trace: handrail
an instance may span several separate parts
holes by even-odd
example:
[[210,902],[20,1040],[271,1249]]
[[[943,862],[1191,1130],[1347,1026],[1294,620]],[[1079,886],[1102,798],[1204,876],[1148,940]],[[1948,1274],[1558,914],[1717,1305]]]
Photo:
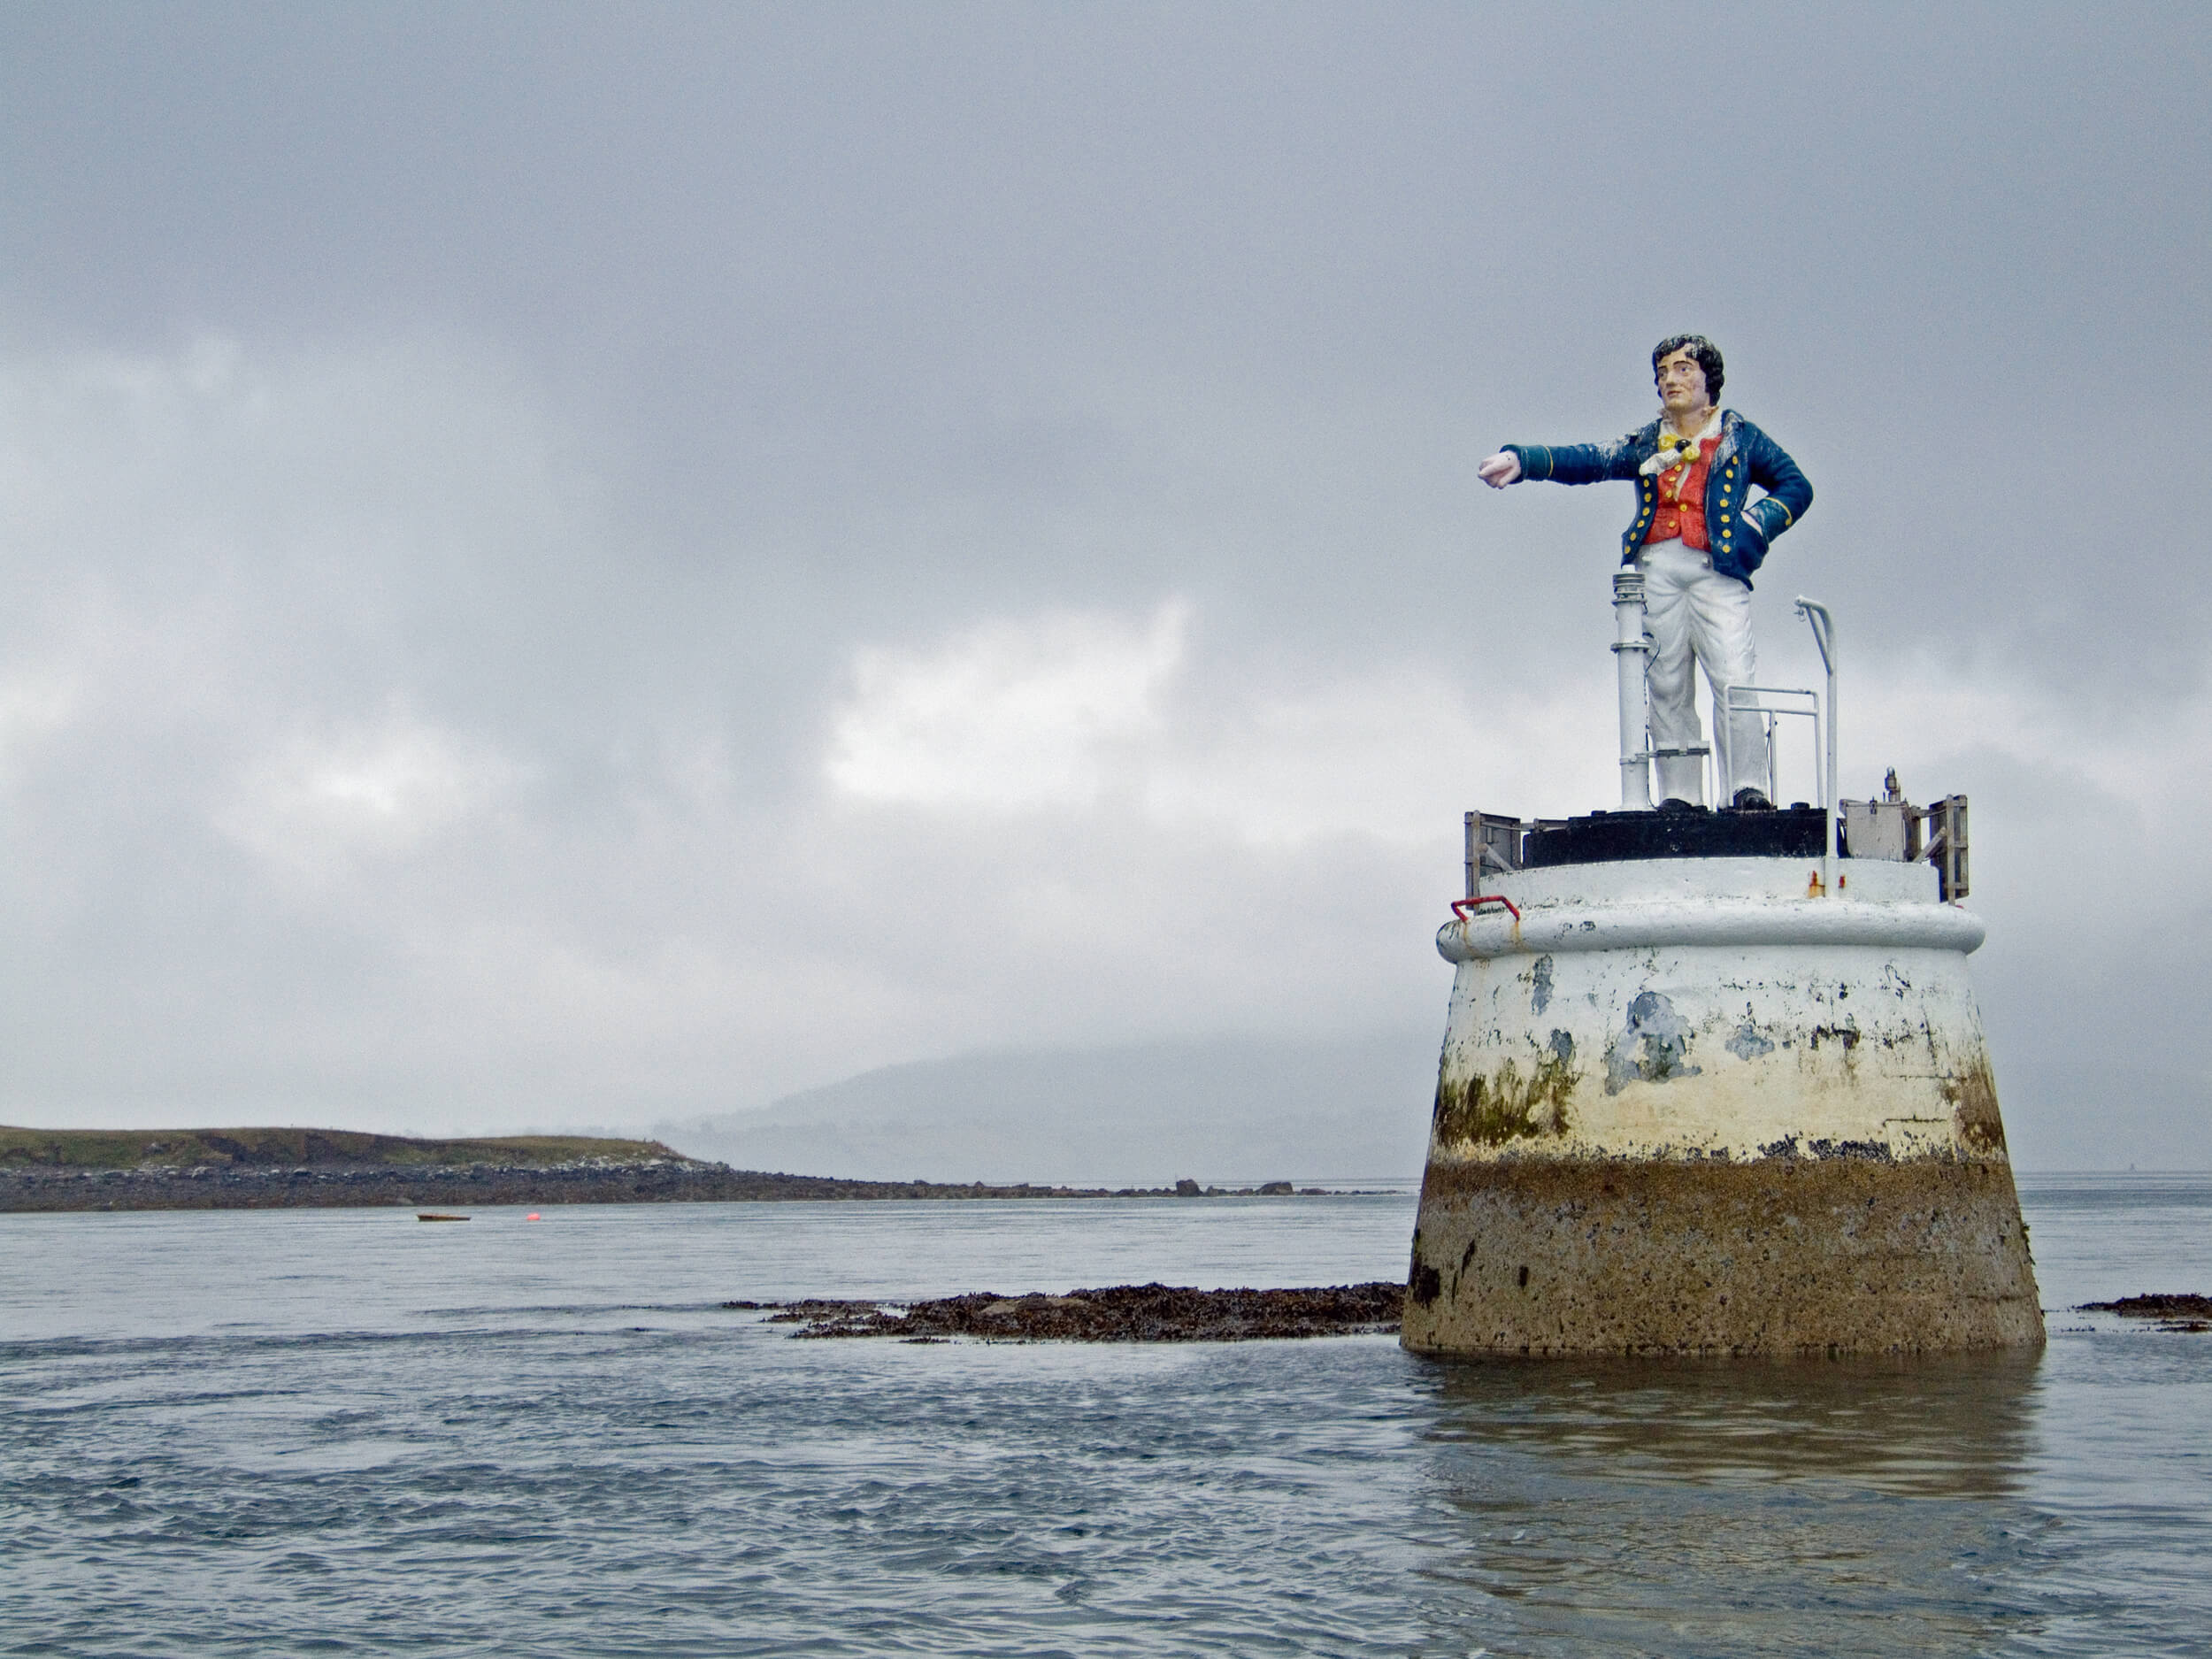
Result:
[[1522,920],[1521,912],[1512,902],[1502,895],[1489,894],[1453,901],[1451,908],[1455,918],[1463,922],[1470,919],[1470,912],[1476,908],[1487,903],[1502,904],[1511,914],[1517,925]]
[[1825,818],[1823,870],[1824,893],[1832,898],[1836,895],[1835,867],[1838,805],[1838,738],[1839,713],[1837,706],[1838,670],[1835,630],[1832,614],[1825,606],[1801,595],[1795,600],[1795,609],[1808,621],[1826,672]]

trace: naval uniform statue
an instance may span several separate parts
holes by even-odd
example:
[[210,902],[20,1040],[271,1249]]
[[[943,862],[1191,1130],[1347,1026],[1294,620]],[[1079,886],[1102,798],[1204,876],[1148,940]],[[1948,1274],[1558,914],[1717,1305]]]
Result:
[[[1749,584],[1773,540],[1804,513],[1813,492],[1788,455],[1737,412],[1717,409],[1721,354],[1701,336],[1675,336],[1654,349],[1660,418],[1610,444],[1509,446],[1480,464],[1486,482],[1633,480],[1638,491],[1616,595],[1643,588],[1649,640],[1617,598],[1626,811],[1552,820],[1468,813],[1467,892],[1436,939],[1455,970],[1400,1334],[1409,1351],[1440,1355],[1923,1352],[2031,1346],[2044,1340],[2039,1300],[1968,962],[1985,924],[1951,898],[1951,826],[1924,850],[1897,802],[1898,831],[1835,846],[1833,750],[1823,808],[1772,809],[1763,716],[1731,720],[1728,690],[1754,683]],[[1694,672],[1713,689],[1721,810],[1703,811]],[[1834,684],[1825,610],[1803,600],[1832,670],[1824,726],[1832,739]],[[1661,762],[1662,810],[1647,810],[1644,750]],[[1627,695],[1636,658],[1649,661],[1649,696]]]
[[1720,350],[1701,335],[1676,335],[1661,342],[1651,355],[1663,413],[1640,429],[1613,442],[1557,447],[1510,443],[1481,463],[1478,475],[1497,489],[1527,478],[1573,484],[1632,479],[1639,488],[1635,518],[1623,535],[1623,564],[1634,565],[1645,577],[1647,625],[1655,642],[1648,672],[1650,739],[1657,754],[1662,811],[1687,811],[1703,803],[1692,658],[1702,668],[1711,692],[1723,803],[1742,810],[1769,810],[1767,735],[1759,713],[1726,710],[1728,689],[1755,681],[1749,582],[1775,539],[1801,518],[1812,502],[1813,489],[1788,453],[1737,411],[1717,407],[1724,373]]

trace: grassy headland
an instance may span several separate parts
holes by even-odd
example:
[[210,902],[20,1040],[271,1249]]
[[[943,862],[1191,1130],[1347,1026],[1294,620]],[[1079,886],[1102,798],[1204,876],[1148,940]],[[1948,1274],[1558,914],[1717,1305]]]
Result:
[[572,1136],[529,1136],[449,1140],[420,1139],[328,1129],[283,1127],[124,1131],[35,1129],[0,1125],[0,1167],[83,1170],[123,1170],[163,1166],[180,1168],[364,1166],[454,1168],[481,1164],[511,1169],[549,1167],[596,1160],[622,1164],[681,1159],[681,1155],[657,1141]]
[[[730,1202],[1222,1196],[1187,1179],[1171,1188],[1078,1188],[978,1183],[884,1182],[746,1171],[687,1156],[657,1141],[575,1136],[537,1136],[434,1140],[300,1127],[124,1131],[0,1127],[0,1212],[252,1208]],[[1276,1182],[1242,1192],[1288,1196],[1289,1183]]]
[[658,1142],[577,1136],[536,1136],[433,1140],[319,1128],[287,1127],[125,1131],[0,1127],[0,1211],[145,1210],[661,1202],[739,1197],[744,1183],[725,1166],[691,1159]]

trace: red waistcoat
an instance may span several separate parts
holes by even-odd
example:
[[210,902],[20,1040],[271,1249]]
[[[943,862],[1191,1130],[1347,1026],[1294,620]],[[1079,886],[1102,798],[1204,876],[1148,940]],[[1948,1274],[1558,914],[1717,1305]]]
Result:
[[1658,476],[1654,518],[1645,538],[1647,545],[1678,537],[1686,547],[1700,550],[1710,549],[1704,506],[1710,455],[1718,447],[1717,439],[1701,446],[1699,460],[1686,469],[1678,467]]

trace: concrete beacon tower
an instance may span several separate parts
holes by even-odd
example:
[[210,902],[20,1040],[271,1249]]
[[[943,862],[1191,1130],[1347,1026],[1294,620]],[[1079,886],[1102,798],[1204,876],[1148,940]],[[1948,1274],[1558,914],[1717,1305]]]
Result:
[[[1437,941],[1455,972],[1405,1303],[1403,1346],[1433,1355],[1947,1350],[2041,1342],[2043,1321],[1966,957],[1984,941],[1984,924],[1953,902],[1965,892],[1964,798],[1916,810],[1897,797],[1835,808],[1832,671],[1826,802],[1775,811],[1620,812],[1536,825],[1469,813],[1468,891]],[[1779,712],[1756,696],[1812,697],[1741,687],[1740,703]],[[1839,817],[1852,856],[1836,856]],[[1828,656],[1824,611],[1815,631]]]

